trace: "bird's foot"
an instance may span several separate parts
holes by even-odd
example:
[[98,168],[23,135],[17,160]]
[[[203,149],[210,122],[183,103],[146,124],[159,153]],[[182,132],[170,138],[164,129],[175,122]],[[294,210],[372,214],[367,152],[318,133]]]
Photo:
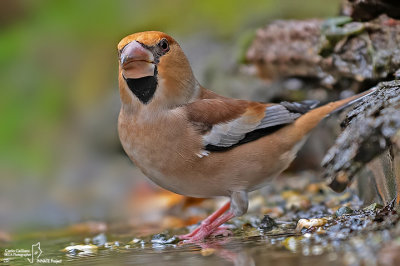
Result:
[[224,237],[228,236],[232,236],[233,234],[233,233],[229,228],[228,226],[221,226],[217,228],[211,233],[210,237],[211,236],[215,237],[218,236],[224,236]]
[[203,240],[207,238],[208,237],[214,237],[222,235],[223,236],[229,236],[233,234],[228,228],[228,227],[223,226],[213,229],[208,226],[201,226],[197,232],[193,234],[189,234],[181,236],[178,236],[179,239],[184,240],[184,243],[195,243]]
[[189,234],[176,236],[181,240],[184,240],[185,243],[192,243],[197,242],[203,240],[208,237],[225,236],[229,236],[233,235],[232,231],[229,230],[229,227],[225,226],[221,226],[216,228],[210,228],[210,226],[205,225],[201,225],[201,226]]
[[221,227],[222,224],[234,217],[234,214],[230,211],[227,210],[230,208],[230,201],[204,220],[198,227],[189,234],[177,236],[180,240],[187,240],[184,242],[197,242],[204,239],[209,236],[224,235],[230,235],[230,233],[227,229],[227,227]]

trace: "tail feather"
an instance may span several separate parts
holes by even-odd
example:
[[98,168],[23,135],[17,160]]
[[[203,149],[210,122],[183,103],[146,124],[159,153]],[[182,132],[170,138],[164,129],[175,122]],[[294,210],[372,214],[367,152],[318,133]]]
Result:
[[356,97],[355,99],[351,100],[345,104],[339,107],[328,114],[329,115],[334,114],[341,111],[341,110],[345,109],[350,106],[358,102],[364,98],[370,95],[376,91],[377,87],[374,87],[362,93],[355,95],[349,98],[353,98]]
[[297,129],[301,135],[305,135],[313,129],[321,120],[330,115],[344,109],[357,102],[361,100],[365,97],[375,92],[377,88],[374,87],[364,92],[353,96],[348,98],[329,103],[311,110],[297,119],[294,124]]

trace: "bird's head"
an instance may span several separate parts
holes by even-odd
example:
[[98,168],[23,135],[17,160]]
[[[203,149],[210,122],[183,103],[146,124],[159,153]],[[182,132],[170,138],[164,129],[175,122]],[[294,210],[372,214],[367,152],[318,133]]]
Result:
[[189,102],[198,92],[199,85],[194,77],[189,63],[178,43],[173,38],[162,32],[150,31],[133,34],[126,37],[121,40],[118,45],[119,63],[119,84],[122,103],[126,105],[134,105],[138,106],[145,105],[150,105],[162,108],[172,108]]

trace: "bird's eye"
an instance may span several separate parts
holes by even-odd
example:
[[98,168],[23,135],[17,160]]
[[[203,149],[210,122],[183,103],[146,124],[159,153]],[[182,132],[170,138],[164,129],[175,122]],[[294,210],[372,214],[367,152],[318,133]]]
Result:
[[165,53],[169,51],[169,44],[167,40],[166,39],[162,39],[159,43],[159,45],[163,51]]

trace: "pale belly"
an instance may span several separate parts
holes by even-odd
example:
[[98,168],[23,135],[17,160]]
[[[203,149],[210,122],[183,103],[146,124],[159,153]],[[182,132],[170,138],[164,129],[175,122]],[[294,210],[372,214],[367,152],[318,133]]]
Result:
[[178,124],[166,131],[164,125],[158,122],[157,127],[152,125],[153,134],[146,134],[146,127],[138,127],[132,128],[119,124],[119,131],[121,142],[126,152],[131,159],[142,171],[153,182],[166,189],[179,194],[195,197],[229,196],[232,191],[253,191],[266,185],[275,177],[288,167],[303,142],[299,143],[286,152],[281,154],[270,152],[265,152],[266,139],[262,139],[236,147],[226,152],[213,152],[204,157],[197,156],[202,150],[201,139],[196,139],[194,133]]

